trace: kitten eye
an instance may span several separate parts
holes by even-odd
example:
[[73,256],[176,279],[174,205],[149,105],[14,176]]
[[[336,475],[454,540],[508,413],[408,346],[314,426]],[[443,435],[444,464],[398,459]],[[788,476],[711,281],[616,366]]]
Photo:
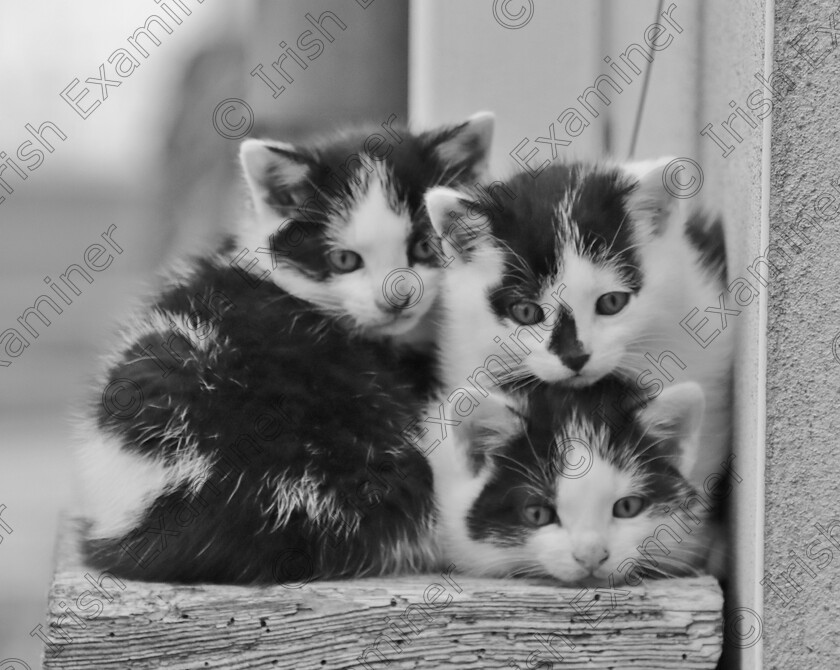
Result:
[[523,300],[510,305],[509,309],[509,313],[513,319],[523,325],[531,325],[544,320],[544,313],[542,308],[536,303],[529,301]]
[[416,241],[412,246],[409,254],[414,260],[425,261],[430,259],[435,256],[435,251],[429,239],[425,238]]
[[363,263],[361,256],[353,251],[347,250],[332,250],[327,255],[328,261],[335,271],[342,273],[347,273],[352,272],[362,267]]
[[530,505],[523,508],[522,512],[523,520],[528,524],[535,527],[541,527],[552,523],[556,517],[554,510],[550,507],[542,505]]
[[603,315],[613,315],[621,311],[627,304],[631,294],[627,292],[611,292],[600,296],[596,302],[596,313]]
[[630,496],[619,499],[613,506],[613,516],[617,518],[632,518],[638,515],[646,506],[646,501],[642,498],[638,496]]

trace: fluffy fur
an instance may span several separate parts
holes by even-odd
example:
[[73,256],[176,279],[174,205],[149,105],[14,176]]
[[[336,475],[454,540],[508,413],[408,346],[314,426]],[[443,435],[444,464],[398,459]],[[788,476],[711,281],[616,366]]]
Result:
[[662,185],[663,161],[625,166],[551,165],[536,180],[524,173],[507,180],[492,203],[475,190],[434,189],[426,196],[431,218],[443,240],[441,253],[450,260],[443,293],[445,324],[442,368],[447,390],[464,390],[479,400],[495,388],[511,393],[538,381],[581,389],[613,373],[631,383],[630,393],[652,399],[669,386],[690,380],[699,383],[707,399],[707,414],[701,431],[703,447],[690,477],[698,488],[728,453],[731,411],[730,387],[734,326],[732,320],[705,349],[679,323],[696,307],[697,313],[688,324],[695,327],[708,317],[700,336],[707,337],[719,326],[716,315],[704,311],[730,301],[726,283],[724,238],[721,224],[669,195]]
[[[441,263],[424,245],[431,229],[421,195],[430,186],[475,180],[486,163],[493,118],[483,113],[459,125],[416,135],[403,128],[389,128],[389,146],[369,144],[370,130],[360,130],[304,146],[249,140],[243,143],[241,156],[255,211],[217,254],[195,260],[166,286],[128,329],[103,378],[99,403],[91,408],[82,462],[88,524],[86,550],[93,564],[123,576],[152,580],[243,582],[294,582],[314,578],[374,574],[427,567],[434,560],[432,480],[428,463],[403,434],[406,426],[418,417],[436,387],[433,321]],[[383,292],[384,278],[395,269],[423,280],[422,299],[394,304]]]

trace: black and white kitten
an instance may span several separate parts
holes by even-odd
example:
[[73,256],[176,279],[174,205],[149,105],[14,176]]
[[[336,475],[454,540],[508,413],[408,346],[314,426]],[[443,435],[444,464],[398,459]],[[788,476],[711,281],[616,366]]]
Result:
[[[478,179],[487,162],[493,118],[481,113],[458,125],[416,134],[392,125],[354,131],[306,146],[246,140],[240,156],[254,200],[254,214],[215,255],[195,260],[156,297],[125,333],[102,381],[102,402],[92,408],[81,456],[88,523],[86,549],[91,562],[119,575],[150,580],[260,582],[372,574],[424,567],[434,558],[430,533],[434,512],[431,472],[427,461],[402,432],[421,413],[436,384],[433,316],[442,266],[427,242],[432,229],[423,202],[423,191],[435,185],[459,185]],[[387,277],[395,271],[422,281],[422,299],[403,286],[389,296]]]
[[696,574],[708,556],[711,507],[686,478],[698,448],[704,401],[700,386],[689,381],[669,387],[645,407],[618,409],[615,401],[625,397],[625,384],[609,377],[589,387],[574,389],[542,384],[530,389],[515,421],[507,408],[497,406],[494,419],[488,423],[486,414],[465,432],[450,432],[449,441],[430,452],[439,509],[438,530],[443,556],[466,572],[489,576],[550,576],[569,584],[593,585],[619,583],[637,585],[645,578]]
[[[426,197],[430,215],[444,242],[438,251],[448,266],[442,300],[447,317],[442,349],[445,387],[451,390],[449,413],[469,423],[462,408],[480,404],[492,390],[504,387],[507,392],[537,380],[581,389],[612,373],[629,382],[628,393],[652,399],[670,385],[688,381],[700,383],[708,406],[701,432],[702,449],[690,477],[699,488],[729,452],[731,410],[730,383],[735,328],[730,315],[728,328],[719,329],[713,309],[732,303],[726,279],[725,247],[721,220],[709,218],[668,193],[663,184],[663,170],[669,160],[620,166],[552,165],[535,179],[524,172],[498,184],[492,204],[480,190],[433,189]],[[695,338],[688,329],[699,329]]]

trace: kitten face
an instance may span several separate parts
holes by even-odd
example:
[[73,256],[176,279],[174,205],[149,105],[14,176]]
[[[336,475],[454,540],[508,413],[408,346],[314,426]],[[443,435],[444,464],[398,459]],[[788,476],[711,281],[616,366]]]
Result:
[[419,328],[436,301],[442,266],[430,243],[435,236],[422,201],[423,192],[434,185],[462,183],[479,177],[486,165],[492,131],[492,115],[480,114],[459,125],[417,135],[387,126],[388,134],[356,131],[308,147],[249,140],[242,144],[241,158],[254,201],[255,216],[240,230],[236,240],[239,249],[248,248],[271,273],[270,279],[292,294],[343,320],[350,328],[369,336],[401,337]]
[[[643,266],[642,246],[665,229],[670,212],[668,203],[656,199],[656,181],[635,178],[627,169],[552,165],[535,180],[528,175],[518,175],[505,183],[515,195],[501,207],[482,205],[473,191],[464,194],[437,188],[426,196],[434,225],[455,254],[462,273],[467,275],[481,253],[498,256],[493,271],[476,267],[473,275],[480,278],[490,317],[487,324],[498,339],[514,341],[522,361],[506,360],[514,371],[508,380],[533,379],[584,387],[612,372],[629,375],[632,357],[655,337],[651,316],[671,307],[660,289],[653,269]],[[458,287],[452,290],[457,302]]]
[[[363,190],[353,208],[339,221],[330,223],[325,238],[327,268],[324,275],[310,282],[302,291],[323,307],[337,315],[350,319],[358,330],[375,331],[382,335],[400,335],[413,329],[428,312],[436,297],[440,278],[440,262],[424,246],[424,237],[431,234],[428,224],[414,225],[408,206],[400,201],[391,190],[388,174],[379,168],[365,180]],[[331,264],[331,256],[343,261],[347,264],[340,270]]]
[[[505,320],[509,331],[525,325],[547,331],[544,341],[533,346],[532,353],[525,356],[522,364],[527,373],[546,382],[563,382],[575,386],[590,385],[611,372],[620,371],[628,351],[628,345],[643,336],[647,325],[637,282],[628,279],[611,263],[600,263],[583,254],[574,245],[569,245],[558,254],[559,261],[555,273],[545,278],[537,292],[525,296],[508,294],[504,290],[498,291],[494,311],[498,318]],[[541,314],[521,319],[520,301],[539,304]]]
[[[491,473],[467,514],[467,530],[474,544],[471,551],[482,555],[479,569],[493,575],[549,575],[567,583],[606,584],[610,581],[633,583],[645,576],[691,574],[702,559],[702,510],[683,472],[690,465],[703,408],[703,394],[695,383],[672,386],[644,410],[629,418],[615,409],[603,412],[604,401],[614,397],[621,387],[608,379],[592,388],[565,393],[543,387],[531,393],[523,431],[489,456]],[[684,512],[677,522],[672,513],[680,510],[683,504],[694,516]]]

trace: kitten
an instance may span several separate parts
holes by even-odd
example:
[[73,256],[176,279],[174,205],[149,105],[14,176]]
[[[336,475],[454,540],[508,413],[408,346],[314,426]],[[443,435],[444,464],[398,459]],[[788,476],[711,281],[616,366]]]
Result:
[[[443,298],[446,328],[442,361],[446,388],[452,390],[449,413],[459,413],[454,404],[466,393],[479,403],[501,385],[510,393],[537,380],[581,389],[612,373],[630,382],[627,396],[654,398],[669,385],[691,380],[700,384],[708,402],[701,437],[704,446],[690,478],[699,488],[728,452],[731,414],[730,382],[734,337],[733,319],[715,335],[718,316],[703,311],[728,302],[723,225],[668,194],[662,183],[664,161],[624,166],[552,165],[535,179],[524,173],[500,183],[492,203],[477,190],[434,189],[426,195],[430,216],[443,241],[437,250],[447,268]],[[703,326],[695,335],[708,341],[701,343],[687,330]]]
[[[595,585],[619,583],[638,585],[644,578],[695,574],[706,559],[710,527],[707,522],[711,506],[685,478],[698,448],[704,400],[700,386],[690,381],[668,387],[648,405],[629,412],[615,410],[613,400],[625,394],[625,384],[608,377],[587,388],[573,389],[541,384],[528,392],[524,410],[518,417],[498,406],[495,421],[473,423],[468,440],[463,432],[452,433],[453,444],[442,445],[430,452],[439,511],[438,530],[445,558],[470,573],[488,576],[550,576],[569,584]],[[498,415],[508,413],[507,425]]]
[[[428,187],[476,180],[486,165],[494,119],[481,113],[459,125],[417,134],[387,125],[387,136],[364,129],[305,146],[250,140],[242,143],[241,158],[255,211],[217,254],[194,260],[136,319],[105,373],[101,403],[92,408],[81,460],[88,503],[87,555],[94,564],[123,576],[151,580],[238,582],[300,581],[305,579],[381,573],[425,566],[434,556],[429,531],[434,514],[429,463],[402,435],[403,427],[419,414],[436,386],[434,358],[434,307],[442,267],[426,241],[432,229],[421,197]],[[382,284],[394,270],[423,282],[388,294]]]

